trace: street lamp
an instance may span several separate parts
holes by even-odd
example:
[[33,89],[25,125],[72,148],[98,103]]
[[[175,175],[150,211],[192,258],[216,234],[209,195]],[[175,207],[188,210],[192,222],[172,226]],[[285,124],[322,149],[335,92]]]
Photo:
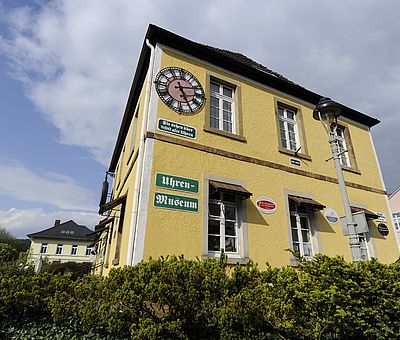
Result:
[[342,170],[340,159],[341,154],[338,147],[336,131],[337,125],[337,119],[341,113],[341,107],[342,106],[329,98],[325,97],[320,99],[316,107],[313,112],[313,118],[320,121],[327,133],[329,138],[328,140],[331,147],[332,154],[336,170],[340,191],[345,214],[345,218],[349,234],[349,242],[352,254],[352,258],[353,262],[359,262],[361,259],[361,250],[359,238],[355,230],[356,225],[353,218]]

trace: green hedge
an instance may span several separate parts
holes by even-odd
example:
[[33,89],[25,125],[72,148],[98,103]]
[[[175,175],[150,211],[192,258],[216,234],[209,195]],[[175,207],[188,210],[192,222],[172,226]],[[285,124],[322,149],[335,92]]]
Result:
[[374,339],[398,338],[400,331],[400,264],[385,265],[375,261],[366,261],[356,265],[346,262],[341,258],[332,258],[319,255],[312,261],[300,261],[298,267],[268,268],[262,271],[253,265],[230,267],[224,258],[220,260],[192,261],[174,257],[143,262],[135,266],[112,270],[107,278],[91,276],[75,279],[68,275],[44,273],[34,275],[30,272],[5,275],[0,279],[0,338],[19,339],[208,339],[355,339],[363,338]]

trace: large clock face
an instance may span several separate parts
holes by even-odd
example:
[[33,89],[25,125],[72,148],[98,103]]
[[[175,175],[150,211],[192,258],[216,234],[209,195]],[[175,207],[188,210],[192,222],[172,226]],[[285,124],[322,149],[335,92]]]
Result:
[[176,67],[169,67],[161,70],[157,75],[154,82],[155,84],[156,90],[159,96],[164,103],[173,110],[183,114],[193,114],[200,110],[205,101],[204,91],[200,83],[194,75],[184,69]]

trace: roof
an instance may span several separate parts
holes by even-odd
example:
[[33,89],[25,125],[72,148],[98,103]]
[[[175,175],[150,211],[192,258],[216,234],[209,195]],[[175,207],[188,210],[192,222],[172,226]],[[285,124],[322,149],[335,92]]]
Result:
[[[243,54],[213,47],[198,43],[185,38],[154,25],[150,24],[145,37],[129,96],[109,168],[109,172],[114,172],[133,116],[135,107],[145,80],[149,64],[150,54],[150,49],[145,45],[146,38],[154,46],[158,43],[164,45],[192,56],[234,73],[248,78],[315,105],[326,95],[321,95],[307,89],[245,56]],[[371,127],[379,123],[378,119],[374,118],[341,104],[342,108],[342,115],[348,118],[365,125]]]
[[95,237],[87,235],[92,232],[90,229],[83,225],[79,225],[70,219],[69,221],[59,224],[47,229],[34,233],[27,235],[31,239],[37,238],[58,239],[68,240],[85,241],[91,241]]

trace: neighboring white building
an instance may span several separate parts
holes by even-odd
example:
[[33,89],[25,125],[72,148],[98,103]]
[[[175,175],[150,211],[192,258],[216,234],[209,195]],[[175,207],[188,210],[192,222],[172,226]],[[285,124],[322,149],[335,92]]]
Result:
[[396,234],[396,238],[399,246],[400,248],[400,187],[398,187],[393,193],[389,195],[389,202],[393,220],[393,222]]
[[40,270],[42,260],[45,258],[50,262],[91,262],[92,258],[91,253],[92,249],[91,244],[93,243],[94,237],[91,230],[86,227],[87,226],[79,225],[71,220],[60,224],[60,220],[55,220],[54,226],[45,230],[27,235],[31,241],[30,251],[28,261],[34,263],[37,271]]

